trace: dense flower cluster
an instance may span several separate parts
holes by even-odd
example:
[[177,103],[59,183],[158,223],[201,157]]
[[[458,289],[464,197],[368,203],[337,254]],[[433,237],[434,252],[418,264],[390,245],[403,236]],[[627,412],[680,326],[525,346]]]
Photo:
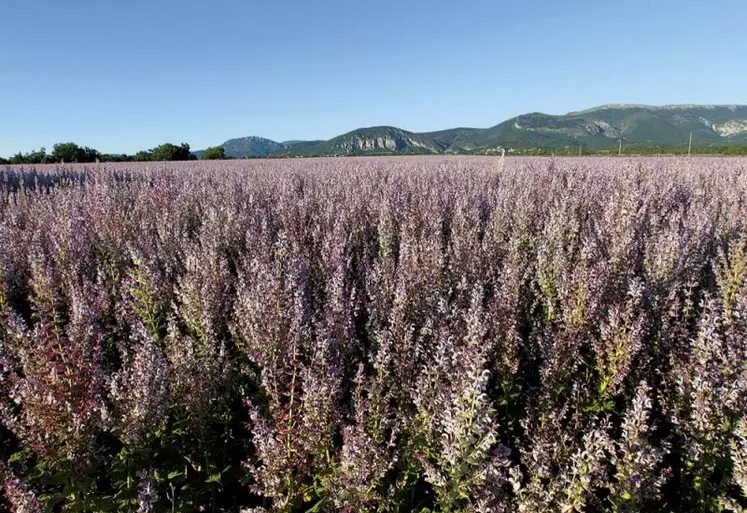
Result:
[[435,157],[391,159],[331,159],[121,164],[0,168],[0,510],[106,512],[472,512],[478,513],[747,511],[747,160],[711,158],[508,159]]

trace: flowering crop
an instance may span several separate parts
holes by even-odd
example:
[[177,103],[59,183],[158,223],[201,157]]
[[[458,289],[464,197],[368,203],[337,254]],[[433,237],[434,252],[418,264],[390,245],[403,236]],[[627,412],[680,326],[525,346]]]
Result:
[[297,512],[696,512],[747,511],[747,159],[669,158],[510,159],[429,157],[116,164],[0,168],[0,511],[153,512],[232,511]]

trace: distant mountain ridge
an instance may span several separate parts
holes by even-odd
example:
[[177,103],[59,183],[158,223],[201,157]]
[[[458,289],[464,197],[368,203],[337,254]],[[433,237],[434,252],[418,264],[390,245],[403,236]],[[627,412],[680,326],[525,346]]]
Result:
[[687,147],[691,133],[697,147],[740,145],[747,144],[747,105],[668,105],[608,104],[562,115],[552,115],[541,113],[530,113],[514,117],[490,128],[456,128],[432,132],[417,133],[391,126],[380,126],[357,129],[326,141],[294,141],[278,142],[255,136],[229,140],[222,144],[228,157],[242,157],[407,154],[459,154],[466,153],[487,154],[503,151],[554,150],[561,151],[581,147],[587,151],[617,150],[620,141],[626,146],[649,149]]

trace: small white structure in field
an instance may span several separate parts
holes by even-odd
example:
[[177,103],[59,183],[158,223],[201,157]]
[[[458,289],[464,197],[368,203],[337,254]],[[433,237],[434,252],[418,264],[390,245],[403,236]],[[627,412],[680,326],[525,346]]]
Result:
[[505,148],[502,147],[500,148],[501,152],[501,156],[498,163],[498,171],[502,171],[504,170],[505,162],[505,156],[506,152]]

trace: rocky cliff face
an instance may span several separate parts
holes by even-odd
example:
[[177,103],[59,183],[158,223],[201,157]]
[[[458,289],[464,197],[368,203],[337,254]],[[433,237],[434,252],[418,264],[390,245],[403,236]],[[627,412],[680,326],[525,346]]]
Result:
[[714,131],[722,136],[727,137],[738,136],[747,133],[747,119],[735,119],[719,125],[715,124],[711,125]]
[[349,154],[383,152],[417,152],[436,153],[442,150],[436,144],[413,133],[392,127],[376,127],[368,129],[361,129],[338,137],[329,141],[328,146],[330,151],[340,154]]

